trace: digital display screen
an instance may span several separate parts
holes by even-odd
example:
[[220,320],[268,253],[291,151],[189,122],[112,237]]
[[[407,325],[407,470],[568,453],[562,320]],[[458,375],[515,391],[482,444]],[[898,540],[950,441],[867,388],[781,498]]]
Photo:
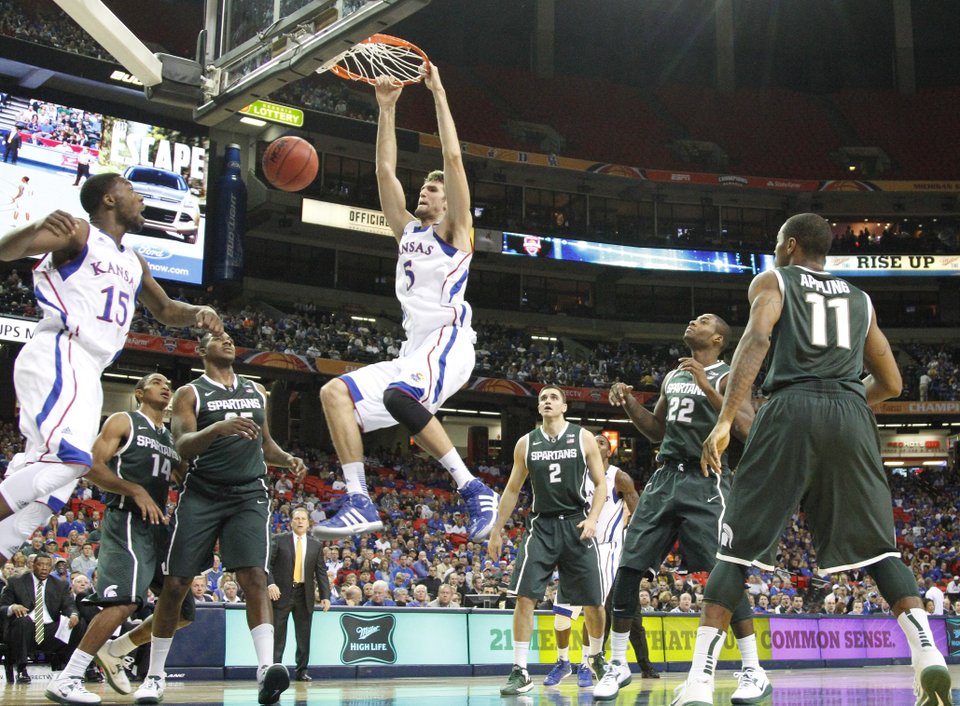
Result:
[[592,242],[565,238],[504,232],[502,254],[580,262],[637,269],[664,270],[670,271],[756,274],[762,271],[763,256],[751,253],[677,249],[648,248]]
[[[15,115],[15,126],[0,128],[5,159],[0,164],[0,192],[8,198],[0,198],[0,229],[5,231],[45,217],[51,211],[60,209],[87,220],[79,200],[80,189],[87,173],[119,172],[131,181],[135,190],[143,196],[145,224],[140,233],[127,233],[122,242],[142,253],[155,278],[194,284],[202,284],[206,210],[208,137],[199,130],[192,134],[26,97],[9,96],[5,107]],[[13,130],[19,135],[19,149],[10,141]]]

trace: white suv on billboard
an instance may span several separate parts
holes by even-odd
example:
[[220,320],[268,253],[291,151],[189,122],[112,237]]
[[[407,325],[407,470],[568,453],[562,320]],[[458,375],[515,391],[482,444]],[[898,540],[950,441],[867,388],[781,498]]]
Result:
[[196,242],[201,214],[197,197],[191,193],[186,180],[181,176],[173,172],[149,166],[131,166],[125,170],[124,177],[130,181],[135,191],[144,197],[144,231],[159,231],[169,237],[191,244]]

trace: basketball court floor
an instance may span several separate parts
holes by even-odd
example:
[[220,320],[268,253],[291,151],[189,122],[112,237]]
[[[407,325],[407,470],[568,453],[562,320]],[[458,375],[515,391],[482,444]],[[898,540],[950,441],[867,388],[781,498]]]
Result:
[[[547,688],[541,685],[542,676],[535,676],[535,688],[522,696],[503,698],[498,694],[505,677],[443,678],[412,678],[329,681],[318,679],[309,684],[293,683],[279,703],[288,706],[574,706],[594,703],[590,690],[579,690],[570,677],[558,687]],[[912,670],[908,666],[886,667],[770,671],[775,693],[763,703],[782,706],[913,706]],[[163,703],[169,706],[185,706],[191,704],[228,704],[232,706],[257,705],[257,693],[254,683],[246,681],[224,682],[170,682]],[[619,706],[669,706],[675,688],[684,679],[684,674],[670,673],[657,680],[636,679],[621,691],[615,703]],[[50,704],[43,696],[46,681],[36,680],[29,686],[0,686],[0,702],[7,704]],[[736,684],[731,672],[723,672],[718,677],[715,704],[727,704]],[[132,697],[121,697],[104,685],[90,685],[90,689],[104,698],[104,703],[132,703]],[[960,699],[960,665],[950,667],[955,684],[954,699]]]

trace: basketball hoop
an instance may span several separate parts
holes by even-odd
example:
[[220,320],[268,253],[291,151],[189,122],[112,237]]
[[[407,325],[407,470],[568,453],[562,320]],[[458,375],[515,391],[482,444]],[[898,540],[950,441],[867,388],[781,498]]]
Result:
[[364,40],[336,58],[325,68],[340,78],[376,84],[378,76],[389,76],[398,85],[407,85],[421,81],[420,67],[424,64],[430,64],[427,55],[417,46],[405,40],[385,34],[376,34]]

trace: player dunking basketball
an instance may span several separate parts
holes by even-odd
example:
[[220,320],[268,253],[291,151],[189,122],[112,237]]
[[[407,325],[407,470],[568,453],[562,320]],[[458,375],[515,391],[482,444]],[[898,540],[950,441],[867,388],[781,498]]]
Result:
[[[880,455],[880,438],[870,405],[899,395],[903,383],[888,341],[878,327],[869,295],[823,269],[833,239],[830,224],[814,213],[790,217],[780,229],[775,249],[776,269],[757,276],[749,286],[750,319],[734,356],[719,420],[703,444],[701,466],[719,473],[734,417],[750,394],[761,364],[769,352],[764,389],[770,396],[751,428],[733,486],[716,562],[705,591],[705,604],[688,679],[678,690],[674,705],[699,706],[713,704],[714,671],[733,609],[743,597],[745,572],[751,564],[771,571],[782,527],[798,505],[803,505],[824,574],[862,566],[874,579],[906,635],[911,652],[918,706],[951,705],[951,678],[934,640],[916,585],[897,548],[890,491]],[[864,367],[870,375],[860,380]]]
[[396,275],[396,294],[401,304],[406,340],[397,359],[364,367],[327,383],[322,389],[321,398],[331,435],[343,470],[348,494],[337,515],[314,528],[314,535],[327,540],[382,528],[376,507],[369,497],[365,479],[361,433],[402,423],[423,447],[449,471],[468,508],[470,538],[477,541],[487,537],[496,519],[497,495],[470,473],[434,414],[442,403],[462,387],[474,370],[476,335],[471,326],[471,308],[464,298],[472,254],[470,196],[456,129],[436,65],[426,65],[421,69],[426,86],[434,96],[445,170],[430,172],[423,183],[414,215],[407,211],[402,186],[396,175],[397,149],[395,130],[395,106],[402,90],[387,77],[380,76],[375,91],[380,108],[377,143],[377,175],[382,209],[400,247]]

